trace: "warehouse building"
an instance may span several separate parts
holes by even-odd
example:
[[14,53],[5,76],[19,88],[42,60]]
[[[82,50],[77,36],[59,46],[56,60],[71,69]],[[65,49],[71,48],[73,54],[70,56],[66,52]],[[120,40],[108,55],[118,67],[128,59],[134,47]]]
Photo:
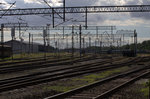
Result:
[[23,41],[23,42],[16,40],[11,40],[6,42],[5,41],[5,45],[11,46],[12,48],[13,54],[26,53],[30,53],[30,52],[34,53],[38,53],[39,52],[39,48],[40,44],[42,46],[41,44],[37,43],[29,44],[29,42],[27,42]]

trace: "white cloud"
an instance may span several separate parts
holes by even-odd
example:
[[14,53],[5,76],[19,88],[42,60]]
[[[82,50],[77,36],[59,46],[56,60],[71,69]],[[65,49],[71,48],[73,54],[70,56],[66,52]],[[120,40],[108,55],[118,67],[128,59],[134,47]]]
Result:
[[25,3],[36,3],[41,4],[38,0],[24,0]]
[[150,40],[150,38],[146,37],[138,37],[138,43],[141,43],[146,40]]
[[148,24],[144,22],[146,21],[142,20],[144,19],[140,19],[136,20],[138,19],[134,19],[130,18],[132,19],[120,20],[105,20],[103,23],[103,24],[108,25],[122,26],[141,26],[141,24]]
[[95,5],[104,5],[102,6],[107,5],[105,6],[110,5],[124,5],[129,1],[134,1],[132,0],[98,0],[96,3],[95,1]]
[[0,0],[0,3],[3,3],[0,5],[2,9],[3,8],[6,9],[10,7],[10,3],[9,5],[5,0]]
[[[62,0],[46,0],[50,6],[55,7],[61,6],[63,4],[58,2]],[[45,4],[43,0],[24,0],[25,3],[34,3],[41,4]]]

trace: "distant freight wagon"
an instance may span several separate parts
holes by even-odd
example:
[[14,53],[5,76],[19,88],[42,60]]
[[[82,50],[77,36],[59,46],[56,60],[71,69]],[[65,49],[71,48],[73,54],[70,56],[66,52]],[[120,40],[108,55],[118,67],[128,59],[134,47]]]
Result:
[[0,45],[0,58],[4,58],[9,57],[12,55],[12,48],[10,46],[4,45],[2,49],[2,45]]

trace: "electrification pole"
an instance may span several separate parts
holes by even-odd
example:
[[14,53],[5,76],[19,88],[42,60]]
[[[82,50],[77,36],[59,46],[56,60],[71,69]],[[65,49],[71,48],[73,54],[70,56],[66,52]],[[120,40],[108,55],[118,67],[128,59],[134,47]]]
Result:
[[13,44],[15,37],[15,27],[14,27],[12,28],[11,29],[11,34],[12,40],[11,44],[12,50],[12,61],[13,59],[13,47],[14,49]]
[[29,32],[29,55],[31,51],[31,47],[30,49],[31,45],[31,34]]
[[137,34],[135,29],[134,31],[134,49],[135,57],[137,54]]
[[74,57],[74,26],[72,26],[72,60]]
[[1,24],[1,55],[3,60],[4,56],[4,33],[3,28],[4,30],[4,24]]
[[85,17],[85,27],[87,30],[87,8],[86,6]]
[[82,50],[84,56],[85,52],[85,39],[83,38],[82,37],[83,41],[83,52]]
[[46,32],[48,31],[44,30],[43,31],[43,35],[44,47],[44,57],[46,60],[46,37],[47,33]]
[[89,37],[89,53],[91,53],[91,37]]
[[65,23],[65,8],[66,4],[65,6],[65,0],[63,0],[63,19]]
[[79,31],[80,39],[79,37],[80,41],[80,59],[81,57],[81,53],[82,55],[81,50],[82,50],[81,48],[82,40],[81,39],[82,35],[82,31],[81,33],[82,29],[81,24],[79,27]]
[[32,33],[32,54],[33,52],[33,41],[34,43],[33,39],[34,41],[33,35]]
[[47,34],[47,52],[49,52],[50,48],[49,50],[50,46],[50,27],[49,29],[50,25],[51,24],[47,24],[46,28]]

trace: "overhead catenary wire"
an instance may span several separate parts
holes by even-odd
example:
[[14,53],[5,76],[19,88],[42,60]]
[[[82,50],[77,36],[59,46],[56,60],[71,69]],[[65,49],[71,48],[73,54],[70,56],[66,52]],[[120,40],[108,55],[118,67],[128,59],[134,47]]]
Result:
[[11,9],[16,3],[16,0],[15,2],[11,4],[11,5],[0,17],[1,19],[7,12],[7,11]]
[[[54,10],[54,11],[59,17],[63,19],[63,17],[58,13]],[[52,8],[46,0],[42,0],[51,8]]]

